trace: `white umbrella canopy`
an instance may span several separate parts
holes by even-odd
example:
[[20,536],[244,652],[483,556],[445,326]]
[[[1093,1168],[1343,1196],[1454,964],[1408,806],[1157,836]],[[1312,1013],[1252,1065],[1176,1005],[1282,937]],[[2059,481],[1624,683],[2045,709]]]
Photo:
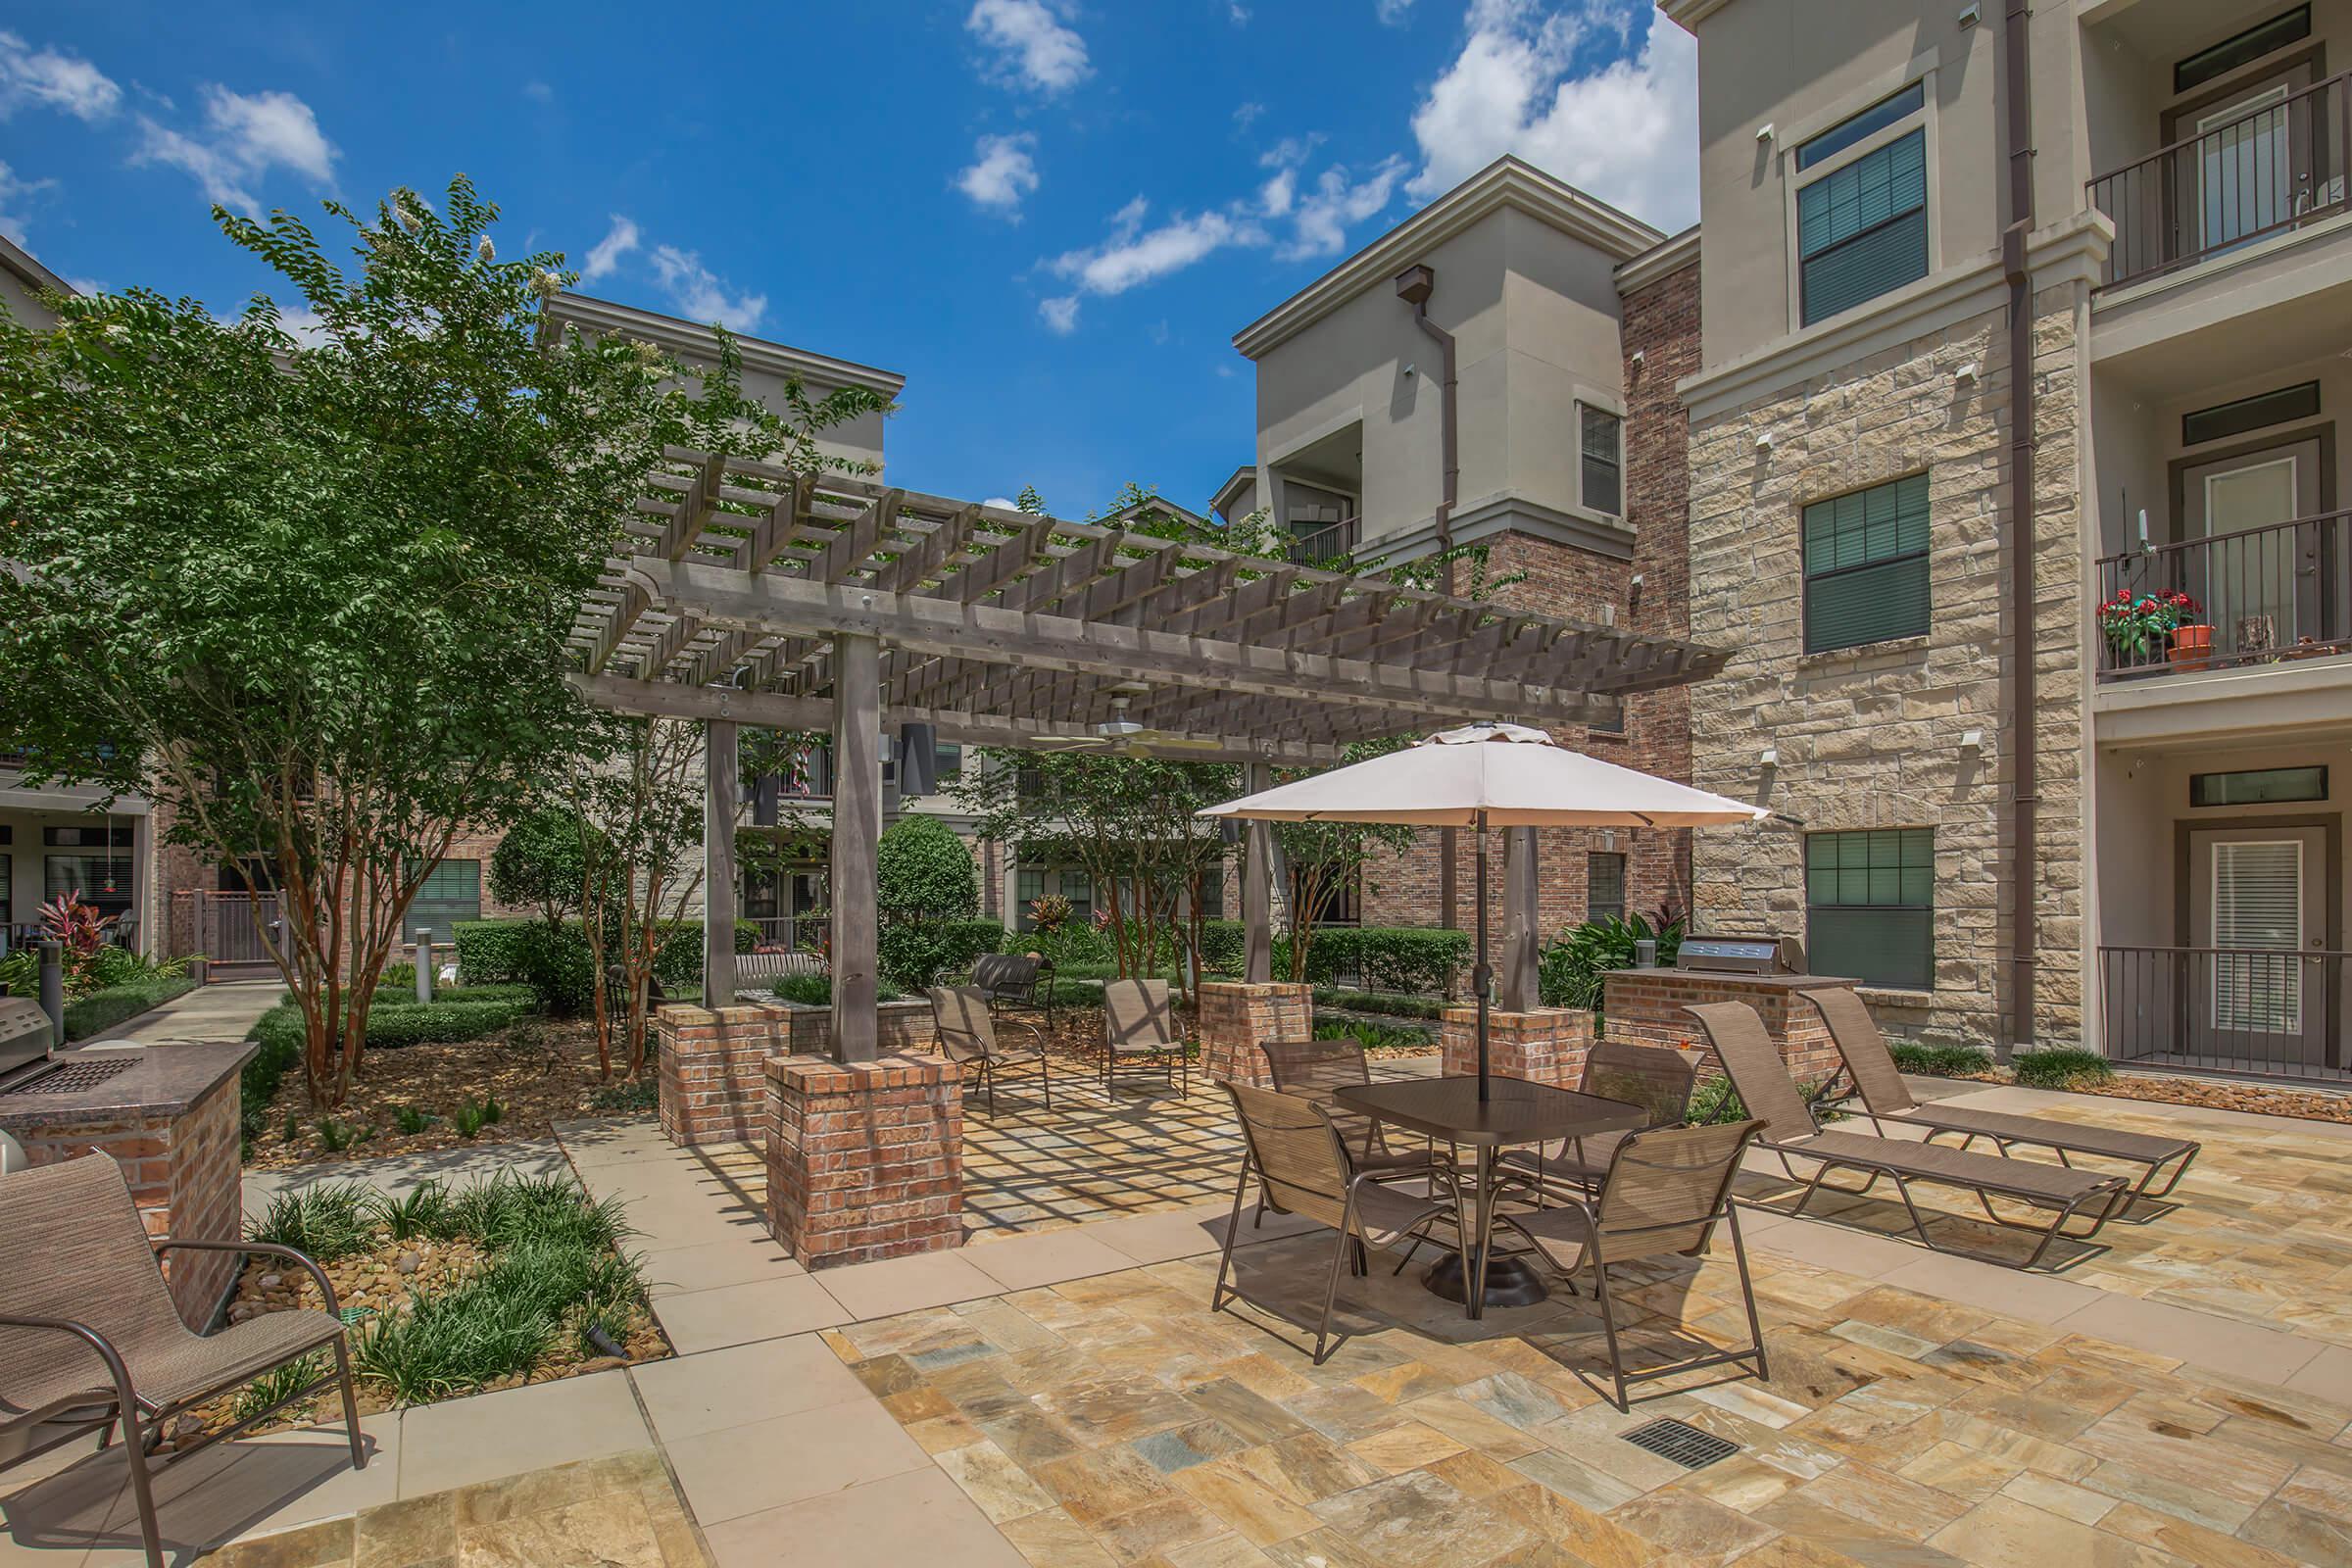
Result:
[[1479,723],[1434,734],[1411,747],[1206,808],[1200,815],[1281,821],[1360,821],[1456,827],[1579,826],[1691,827],[1762,820],[1769,810],[1567,750],[1541,730],[1509,723]]

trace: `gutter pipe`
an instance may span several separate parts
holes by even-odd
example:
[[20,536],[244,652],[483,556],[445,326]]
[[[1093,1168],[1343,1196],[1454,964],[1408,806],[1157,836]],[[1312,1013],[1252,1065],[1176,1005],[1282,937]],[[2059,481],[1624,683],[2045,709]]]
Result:
[[2001,256],[2008,296],[2011,553],[2009,639],[2012,681],[2013,762],[2012,828],[2014,845],[2010,1050],[2031,1046],[2034,1036],[2038,787],[2035,726],[2034,482],[2034,425],[2033,285],[2027,262],[2027,240],[2035,223],[2034,125],[2028,27],[2030,0],[2007,0],[2004,24],[2006,109],[2002,129],[2003,153],[2008,165],[2010,221],[2001,234]]
[[[1457,347],[1453,336],[1428,317],[1426,304],[1434,291],[1435,270],[1424,264],[1408,268],[1396,278],[1396,293],[1413,307],[1415,324],[1439,345],[1441,356],[1441,387],[1442,494],[1434,517],[1437,547],[1442,559],[1452,551],[1451,516],[1459,498]],[[1440,894],[1444,928],[1459,929],[1456,828],[1446,827],[1440,830]],[[1450,597],[1455,589],[1452,560],[1441,559],[1439,591]],[[1482,981],[1480,1005],[1484,1007],[1484,986]],[[1483,901],[1479,912],[1482,922],[1485,915]],[[1479,850],[1484,853],[1483,834]]]

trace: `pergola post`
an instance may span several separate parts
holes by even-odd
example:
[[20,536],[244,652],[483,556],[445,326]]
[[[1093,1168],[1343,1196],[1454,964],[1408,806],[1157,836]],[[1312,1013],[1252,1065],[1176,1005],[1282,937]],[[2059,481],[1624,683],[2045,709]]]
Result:
[[706,791],[704,899],[704,1005],[713,1009],[732,1005],[735,986],[735,928],[738,905],[735,840],[740,785],[737,724],[713,720],[705,726]]
[[1505,829],[1505,885],[1504,939],[1500,979],[1500,1006],[1505,1012],[1532,1012],[1540,1004],[1540,959],[1541,944],[1537,830],[1531,826]]
[[[1251,819],[1245,824],[1245,850],[1242,892],[1242,912],[1245,929],[1245,981],[1263,985],[1271,980],[1271,888],[1273,850],[1271,823]],[[1252,762],[1246,765],[1246,794],[1254,794],[1270,786],[1270,769],[1264,763]]]
[[833,755],[835,763],[830,864],[832,913],[831,989],[831,1038],[837,1058],[846,1063],[871,1062],[878,1055],[877,984],[877,847],[880,828],[880,642],[875,637],[845,634],[832,638],[834,680]]

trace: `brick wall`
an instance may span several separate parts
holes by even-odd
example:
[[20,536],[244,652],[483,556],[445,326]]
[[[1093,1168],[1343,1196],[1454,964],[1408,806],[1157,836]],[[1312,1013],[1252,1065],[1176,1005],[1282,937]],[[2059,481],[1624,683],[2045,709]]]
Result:
[[[1759,984],[1739,975],[1704,975],[1683,971],[1659,973],[1614,973],[1605,978],[1603,1013],[1607,1038],[1628,1043],[1705,1051],[1708,1074],[1715,1072],[1714,1057],[1697,1023],[1683,1009],[1693,1004],[1740,1002],[1754,1007],[1793,1077],[1801,1086],[1829,1078],[1842,1063],[1819,1010],[1802,998],[1801,991],[1783,984]],[[1829,978],[1828,984],[1848,983]]]
[[[18,1128],[15,1133],[33,1166],[57,1163],[98,1151],[120,1163],[150,1239],[236,1240],[241,1234],[241,1175],[239,1159],[238,1080],[233,1072],[185,1110]],[[171,1293],[184,1322],[197,1331],[209,1327],[240,1264],[236,1253],[191,1252],[166,1255],[165,1268]]]
[[[1689,415],[1674,386],[1700,367],[1698,267],[1694,264],[1623,296],[1622,345],[1627,411],[1624,433],[1626,515],[1636,537],[1631,562],[1515,532],[1493,539],[1489,566],[1496,575],[1525,571],[1527,580],[1496,592],[1497,603],[1599,623],[1603,606],[1613,607],[1617,624],[1655,635],[1690,636],[1688,542],[1690,508]],[[1540,916],[1545,935],[1588,917],[1588,855],[1596,852],[1626,855],[1626,908],[1649,914],[1664,905],[1687,910],[1691,904],[1689,830],[1544,830],[1539,833]],[[1681,782],[1690,779],[1690,693],[1678,689],[1628,698],[1623,735],[1579,728],[1554,733],[1560,743],[1609,761]],[[1375,855],[1365,868],[1364,919],[1373,924],[1435,925],[1442,919],[1440,835],[1424,830],[1402,855]],[[1474,846],[1468,833],[1457,834],[1456,881],[1463,928],[1472,924]],[[1499,933],[1502,914],[1501,838],[1491,841],[1490,915]]]
[[1260,984],[1211,981],[1200,986],[1199,1026],[1202,1067],[1212,1079],[1271,1088],[1271,1077],[1257,1049],[1258,1041],[1272,1039],[1305,1039],[1312,1035],[1311,986],[1287,982]]
[[767,1064],[764,1113],[770,1227],[779,1243],[810,1269],[961,1246],[961,1093],[958,1067],[941,1058],[887,1055],[868,1063],[847,1064],[798,1055],[773,1057]]
[[[752,1003],[715,1010],[690,1004],[663,1004],[656,1013],[660,1113],[664,1135],[679,1146],[751,1141],[762,1133],[768,1057],[794,1054],[824,1056],[831,1053],[829,1008]],[[936,1024],[926,1002],[880,1004],[880,1046],[884,1054],[928,1051],[937,1047]]]
[[[1570,1089],[1578,1088],[1594,1033],[1593,1014],[1584,1009],[1547,1008],[1525,1012],[1489,1011],[1489,1066],[1492,1076],[1516,1078]],[[1477,1010],[1474,1004],[1445,1007],[1440,1028],[1444,1072],[1448,1075],[1471,1075],[1477,1072]]]

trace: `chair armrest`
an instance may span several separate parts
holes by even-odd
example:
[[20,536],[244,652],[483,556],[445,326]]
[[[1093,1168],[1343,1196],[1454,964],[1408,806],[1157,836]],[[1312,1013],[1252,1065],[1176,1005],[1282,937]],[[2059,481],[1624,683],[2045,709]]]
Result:
[[102,1358],[116,1387],[117,1397],[122,1410],[134,1409],[136,1397],[126,1365],[109,1340],[96,1329],[74,1320],[0,1313],[0,1327],[70,1334],[82,1340]]
[[227,1242],[187,1239],[167,1239],[154,1245],[154,1251],[159,1258],[168,1250],[188,1250],[279,1257],[292,1260],[305,1269],[321,1289],[326,1313],[340,1317],[340,1312],[335,1290],[319,1264],[298,1250],[280,1245],[247,1241]]

